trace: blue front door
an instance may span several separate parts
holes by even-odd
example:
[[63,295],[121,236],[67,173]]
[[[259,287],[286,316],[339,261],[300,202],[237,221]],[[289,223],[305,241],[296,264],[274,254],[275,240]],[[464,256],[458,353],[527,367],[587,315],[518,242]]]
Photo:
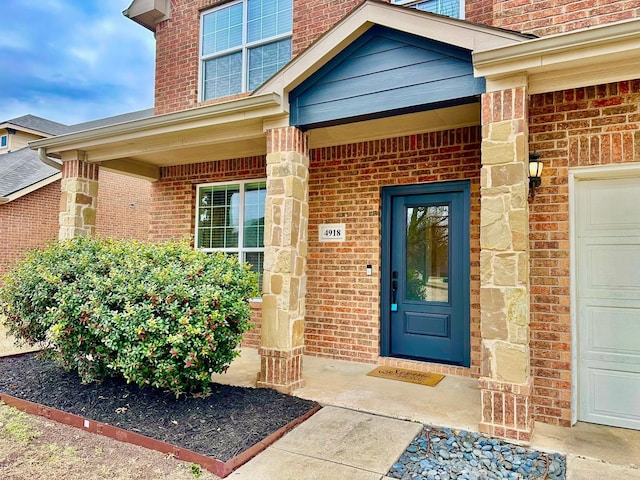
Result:
[[470,359],[469,220],[470,186],[468,180],[430,184],[383,188],[382,233],[383,245],[381,300],[382,340],[381,355],[468,366]]

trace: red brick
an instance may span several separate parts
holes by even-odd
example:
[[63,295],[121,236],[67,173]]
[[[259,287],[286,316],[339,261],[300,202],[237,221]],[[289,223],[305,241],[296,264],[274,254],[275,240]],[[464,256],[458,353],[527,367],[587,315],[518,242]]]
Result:
[[504,0],[466,0],[465,5],[466,19],[474,22],[542,36],[605,24],[625,19],[636,18],[640,17],[640,8],[636,3],[625,0],[586,0],[582,1],[566,0],[540,2]]
[[[545,168],[541,187],[536,192],[535,201],[530,203],[531,307],[531,358],[534,392],[533,402],[536,420],[559,425],[569,425],[571,417],[571,367],[572,331],[570,311],[570,270],[568,260],[569,217],[567,194],[558,195],[560,188],[564,192],[568,191],[568,167],[636,161],[640,153],[635,150],[632,134],[624,138],[623,133],[609,132],[611,124],[618,121],[617,115],[637,111],[638,105],[632,86],[638,81],[630,81],[531,96],[529,113],[530,127],[530,150],[537,150],[546,165],[554,168]],[[565,117],[579,118],[591,127],[588,132],[581,129],[570,129],[564,133],[568,136],[568,143],[560,136],[554,138],[546,135],[549,130],[561,132],[571,125],[565,122]],[[640,130],[640,118],[627,118],[625,127],[632,131]],[[559,377],[565,380],[548,382]]]

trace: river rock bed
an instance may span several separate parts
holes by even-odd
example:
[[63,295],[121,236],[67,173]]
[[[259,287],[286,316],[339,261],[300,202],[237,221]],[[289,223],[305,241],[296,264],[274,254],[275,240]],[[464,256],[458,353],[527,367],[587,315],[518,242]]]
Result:
[[461,430],[441,429],[425,426],[421,434],[414,439],[390,470],[388,476],[392,478],[406,480],[487,480],[499,479],[516,480],[535,479],[564,480],[566,476],[566,456],[556,453],[544,453],[484,436],[478,433]]

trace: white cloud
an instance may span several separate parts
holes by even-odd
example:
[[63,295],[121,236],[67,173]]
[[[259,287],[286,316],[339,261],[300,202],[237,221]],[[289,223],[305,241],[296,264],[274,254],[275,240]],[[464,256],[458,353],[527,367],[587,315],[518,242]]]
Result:
[[12,18],[11,28],[4,28],[0,38],[0,65],[11,65],[5,69],[0,68],[0,121],[29,113],[65,123],[75,123],[146,108],[153,107],[153,94],[155,42],[152,33],[123,16],[121,11],[130,5],[130,0],[2,0],[4,15]]
[[9,48],[7,49],[22,50],[27,50],[31,47],[31,43],[28,38],[19,32],[5,29],[0,36],[0,49]]

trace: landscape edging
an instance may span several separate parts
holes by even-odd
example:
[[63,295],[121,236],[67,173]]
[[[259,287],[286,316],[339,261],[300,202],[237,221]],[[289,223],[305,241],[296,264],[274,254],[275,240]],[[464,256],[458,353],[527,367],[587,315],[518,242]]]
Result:
[[168,454],[179,460],[197,464],[223,479],[236,469],[263,451],[295,427],[309,418],[322,408],[318,404],[303,415],[292,421],[239,454],[225,462],[200,454],[196,452],[136,433],[43,405],[14,397],[5,393],[0,392],[0,400],[6,404],[26,413],[36,415],[92,433],[102,435],[119,441],[136,445]]

